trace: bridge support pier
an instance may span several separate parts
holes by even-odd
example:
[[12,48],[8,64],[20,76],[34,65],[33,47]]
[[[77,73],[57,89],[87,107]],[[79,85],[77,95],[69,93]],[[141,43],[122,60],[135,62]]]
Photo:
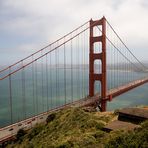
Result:
[[[90,35],[89,50],[90,48],[89,57],[89,96],[92,97],[94,96],[95,90],[95,81],[100,81],[101,85],[101,101],[99,105],[100,105],[101,111],[106,111],[107,102],[106,95],[106,76],[106,20],[104,16],[102,19],[96,21],[90,20]],[[94,61],[96,60],[100,60],[101,62],[101,73],[95,73],[94,70]],[[96,43],[97,42],[102,44],[102,52],[98,53],[95,53],[94,50],[94,43]],[[94,36],[94,27],[98,27],[96,26],[102,26],[102,35],[100,36]]]

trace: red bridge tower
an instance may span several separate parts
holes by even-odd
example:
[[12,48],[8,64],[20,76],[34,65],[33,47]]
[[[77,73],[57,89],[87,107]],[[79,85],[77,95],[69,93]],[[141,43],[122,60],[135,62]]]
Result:
[[[106,106],[107,102],[106,95],[107,90],[106,81],[106,20],[104,16],[102,19],[96,21],[90,20],[90,41],[89,45],[90,50],[89,57],[89,96],[92,97],[94,96],[95,81],[100,81],[101,85],[101,111],[106,111]],[[101,62],[101,73],[94,73],[94,61],[96,60],[100,60]],[[102,52],[100,53],[95,53],[94,50],[94,43],[96,43],[97,42],[101,42],[102,46]],[[94,30],[93,32],[95,26],[102,26],[102,35],[100,36],[94,36]]]

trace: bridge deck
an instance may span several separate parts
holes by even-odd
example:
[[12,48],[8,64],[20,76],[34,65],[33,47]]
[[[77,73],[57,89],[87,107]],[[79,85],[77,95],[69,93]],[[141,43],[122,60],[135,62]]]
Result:
[[[142,78],[144,79],[136,80],[125,85],[121,86],[117,88],[111,89],[111,90],[107,92],[107,97],[106,99],[110,101],[113,99],[111,98],[114,98],[128,91],[130,91],[130,90],[135,88],[148,82],[148,78]],[[100,96],[100,94],[96,94],[95,96],[90,98],[89,96],[88,98],[84,100],[80,100],[81,103],[82,101],[82,106],[97,105],[98,100],[99,102],[99,98],[102,99],[98,96]]]
[[148,78],[142,78],[144,79],[136,80],[127,84],[123,86],[121,86],[117,88],[113,89],[108,92],[108,97],[110,94],[113,98],[118,96],[132,89],[144,84],[148,82]]

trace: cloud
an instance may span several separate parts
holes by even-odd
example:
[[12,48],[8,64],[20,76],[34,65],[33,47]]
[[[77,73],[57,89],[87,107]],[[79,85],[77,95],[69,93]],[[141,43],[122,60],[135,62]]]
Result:
[[[0,3],[0,40],[0,53],[5,53],[11,49],[15,55],[16,52],[28,54],[38,49],[43,46],[67,33],[76,27],[80,25],[91,18],[98,19],[105,15],[110,22],[132,50],[139,59],[141,54],[143,60],[147,59],[146,53],[148,54],[146,50],[148,47],[147,39],[148,37],[148,33],[147,29],[148,23],[147,16],[148,18],[148,8],[147,10],[148,2],[145,0],[113,0],[115,1],[105,0],[67,0],[58,1],[56,0],[24,0],[1,0]],[[12,55],[7,55],[10,57]]]

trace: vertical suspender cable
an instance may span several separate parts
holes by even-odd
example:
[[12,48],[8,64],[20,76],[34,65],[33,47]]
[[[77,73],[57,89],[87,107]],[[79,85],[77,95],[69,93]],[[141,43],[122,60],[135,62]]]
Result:
[[[108,42],[110,53],[110,65],[109,63],[110,67],[109,66],[110,74],[110,79],[111,77],[110,81],[111,85],[111,90],[113,87],[113,72],[112,74],[113,70],[113,49],[109,42]],[[110,31],[111,41],[112,39],[112,33]]]
[[83,34],[83,97],[85,97],[85,34],[86,30]]
[[[118,88],[119,86],[119,65],[118,56],[119,54],[117,50],[117,78]],[[118,46],[118,39],[117,41],[117,48]]]
[[82,66],[81,71],[82,75],[81,73],[82,77],[82,98],[84,98],[84,32],[81,37],[82,39],[81,43],[82,41],[82,65],[81,68]]
[[[52,53],[50,53],[50,98],[51,96],[50,100],[51,99],[50,103],[50,107],[53,108],[53,101],[52,88]],[[51,47],[50,45],[50,49],[51,51]]]
[[114,47],[114,73],[113,71],[114,75],[114,87],[117,87],[116,82],[117,84],[116,79],[116,51]]
[[[57,105],[59,104],[60,100],[59,101],[60,97],[60,88],[59,84],[60,86],[59,74],[60,70],[59,59],[59,49],[57,49],[57,87],[58,91],[56,92],[58,92],[58,96]],[[57,47],[59,43],[57,41]]]
[[[59,49],[56,49],[55,52],[55,66],[56,70],[55,71],[56,81],[55,86],[56,84],[56,105],[57,107],[58,94],[58,74],[57,65],[58,67],[57,62],[57,57],[58,59],[57,54],[57,50]],[[57,41],[57,45],[58,47],[58,43]]]
[[81,87],[80,76],[80,35],[78,35],[78,87],[79,99],[81,98],[81,93],[80,95],[81,89],[80,91]]
[[[33,111],[34,113],[33,114],[35,115],[35,95],[34,82],[34,61],[32,64],[32,83],[33,89],[32,87],[33,93]],[[32,55],[32,60],[33,62],[34,58]]]
[[[129,74],[128,65],[128,61],[126,59],[126,72],[127,70],[126,75],[126,84],[128,81],[128,72]],[[128,54],[126,49],[126,57],[128,57]]]
[[10,101],[9,99],[10,107],[10,122],[12,125],[13,121],[13,115],[12,111],[13,113],[12,108],[12,86],[11,73],[10,75],[11,71],[11,67],[9,67],[9,91],[10,99],[9,97]]
[[80,83],[79,70],[79,63],[80,65],[79,56],[79,36],[78,34],[77,43],[77,58],[78,62],[77,67],[77,92],[78,96],[77,94],[78,100],[80,97],[80,86],[79,81]]
[[22,73],[22,93],[23,103],[23,107],[24,119],[26,119],[26,106],[25,93],[26,89],[25,88],[25,73],[23,65],[23,60],[22,62],[22,68],[23,66]]
[[[41,59],[41,77],[42,83],[41,81],[42,87],[42,111],[44,111],[44,98],[43,85],[44,82],[43,77],[43,56]],[[41,50],[41,57],[43,53],[42,52]]]
[[67,103],[66,98],[67,100],[66,95],[66,51],[65,47],[66,49],[65,44],[65,37],[64,40],[64,91],[65,101],[65,105]]
[[86,35],[87,29],[84,33],[84,92],[85,98],[87,95],[87,84],[86,80],[87,82],[86,75],[86,69],[88,68],[85,68],[86,65],[87,67],[86,60],[86,51],[85,50],[87,49],[86,46],[86,37],[87,39]]
[[[108,51],[108,47],[109,49],[108,44],[107,42],[106,45],[107,46],[106,53],[106,58],[107,56],[106,60],[107,68],[106,66],[107,76],[106,75],[107,82],[109,82],[109,85],[108,83],[107,85],[107,92],[109,90],[111,86],[110,87],[110,83],[109,80],[110,82],[110,76],[108,75],[109,71],[108,73],[108,67],[110,56],[109,52]],[[106,27],[106,31],[108,37],[109,35],[108,28],[108,24]]]
[[[73,41],[71,40],[71,97],[73,103]],[[71,38],[72,38],[72,32],[71,34]]]
[[49,92],[48,94],[49,87],[48,82],[49,84],[48,75],[48,54],[46,54],[46,83],[47,91],[46,89],[47,93],[46,91],[47,95],[47,112],[49,109],[49,100],[48,102],[49,96]]
[[38,84],[37,79],[38,81],[37,72],[37,65],[38,67],[37,63],[37,59],[35,62],[35,80],[36,94],[36,114],[40,113],[38,111]]
[[[80,34],[80,60],[81,58],[80,67],[80,75],[81,87],[80,91],[81,95],[81,98],[83,98],[83,43],[82,45],[83,41],[82,38],[82,34]],[[83,28],[82,27],[82,29],[83,29]]]

